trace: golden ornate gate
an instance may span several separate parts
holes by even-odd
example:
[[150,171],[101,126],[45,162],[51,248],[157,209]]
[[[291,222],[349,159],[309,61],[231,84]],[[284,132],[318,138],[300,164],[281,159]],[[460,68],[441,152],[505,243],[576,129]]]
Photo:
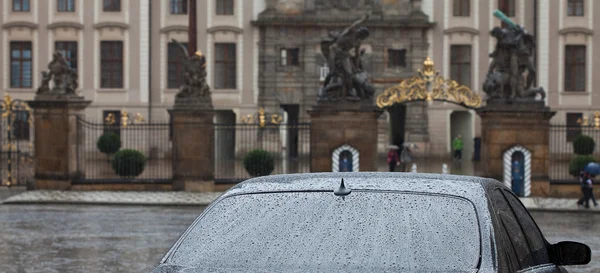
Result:
[[26,186],[28,182],[33,181],[34,177],[33,157],[34,153],[33,143],[34,139],[33,128],[33,115],[31,109],[24,100],[13,100],[9,95],[5,95],[3,100],[0,103],[0,145],[1,149],[0,154],[0,162],[1,184],[8,187],[18,185]]
[[480,96],[472,91],[469,87],[460,84],[454,80],[450,79],[445,79],[435,70],[433,61],[428,57],[423,64],[423,69],[419,69],[416,75],[404,81],[398,85],[388,88],[377,98],[376,103],[378,107],[383,108],[390,107],[397,104],[414,101],[432,101],[434,100],[448,102],[460,105],[467,108],[474,109],[478,108],[482,105],[482,100]]

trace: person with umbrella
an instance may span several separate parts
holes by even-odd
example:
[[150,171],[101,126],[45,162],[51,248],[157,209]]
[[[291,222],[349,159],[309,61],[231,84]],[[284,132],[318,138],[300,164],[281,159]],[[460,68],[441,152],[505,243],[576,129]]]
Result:
[[407,172],[407,169],[413,160],[413,154],[411,148],[413,148],[417,149],[419,147],[415,145],[417,144],[405,143],[404,142],[402,151],[400,155],[400,159],[401,171],[403,172]]
[[579,177],[580,182],[581,184],[581,188],[583,195],[584,196],[577,201],[578,206],[583,206],[586,208],[590,208],[589,205],[589,200],[592,199],[594,206],[598,206],[597,205],[596,201],[593,195],[593,187],[592,183],[591,176],[590,174],[584,171],[581,171]]
[[578,206],[583,206],[584,204],[585,208],[589,208],[589,199],[591,199],[595,207],[599,206],[594,195],[593,189],[593,185],[592,176],[596,176],[596,175],[600,174],[600,164],[592,162],[589,162],[580,174],[579,179],[581,183],[581,189],[584,196],[577,202]]
[[393,172],[395,171],[395,167],[399,165],[400,163],[398,152],[398,146],[394,145],[390,145],[388,146],[389,150],[387,157],[387,163],[389,167],[389,172]]

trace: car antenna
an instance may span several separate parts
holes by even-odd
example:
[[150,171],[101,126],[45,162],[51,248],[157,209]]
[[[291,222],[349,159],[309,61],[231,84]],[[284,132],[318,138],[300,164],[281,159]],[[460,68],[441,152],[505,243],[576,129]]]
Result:
[[344,179],[342,177],[341,183],[338,189],[335,190],[334,193],[337,196],[345,196],[350,194],[351,192],[351,190],[345,187]]

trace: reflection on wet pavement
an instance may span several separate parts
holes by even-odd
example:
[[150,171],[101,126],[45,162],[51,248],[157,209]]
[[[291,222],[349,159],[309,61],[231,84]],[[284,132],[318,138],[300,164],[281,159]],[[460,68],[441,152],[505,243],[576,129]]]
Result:
[[5,206],[0,206],[0,229],[4,232],[0,233],[0,272],[8,273],[27,272],[107,272],[145,272],[158,262],[174,242],[202,211],[201,207],[185,208],[151,207],[81,206]]
[[[0,213],[0,273],[35,272],[53,273],[58,272],[145,272],[158,262],[179,236],[204,209],[200,207],[141,207],[101,206],[19,206],[1,205]],[[586,242],[591,248],[593,253],[600,253],[600,214],[579,213],[575,214],[534,212],[532,214],[551,243],[567,240]],[[600,255],[594,257],[591,265],[567,268],[570,273],[598,273],[600,266]]]

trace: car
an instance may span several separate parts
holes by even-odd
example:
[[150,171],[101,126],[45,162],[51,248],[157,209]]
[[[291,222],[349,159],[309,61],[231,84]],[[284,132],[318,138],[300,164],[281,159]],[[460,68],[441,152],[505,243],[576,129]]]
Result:
[[151,273],[180,272],[413,272],[511,272],[544,273],[567,272],[562,266],[588,264],[591,259],[591,250],[587,245],[573,242],[548,243],[527,210],[520,201],[506,186],[495,180],[475,177],[430,174],[357,172],[353,173],[318,173],[268,176],[251,179],[237,185],[215,200],[187,229]]

